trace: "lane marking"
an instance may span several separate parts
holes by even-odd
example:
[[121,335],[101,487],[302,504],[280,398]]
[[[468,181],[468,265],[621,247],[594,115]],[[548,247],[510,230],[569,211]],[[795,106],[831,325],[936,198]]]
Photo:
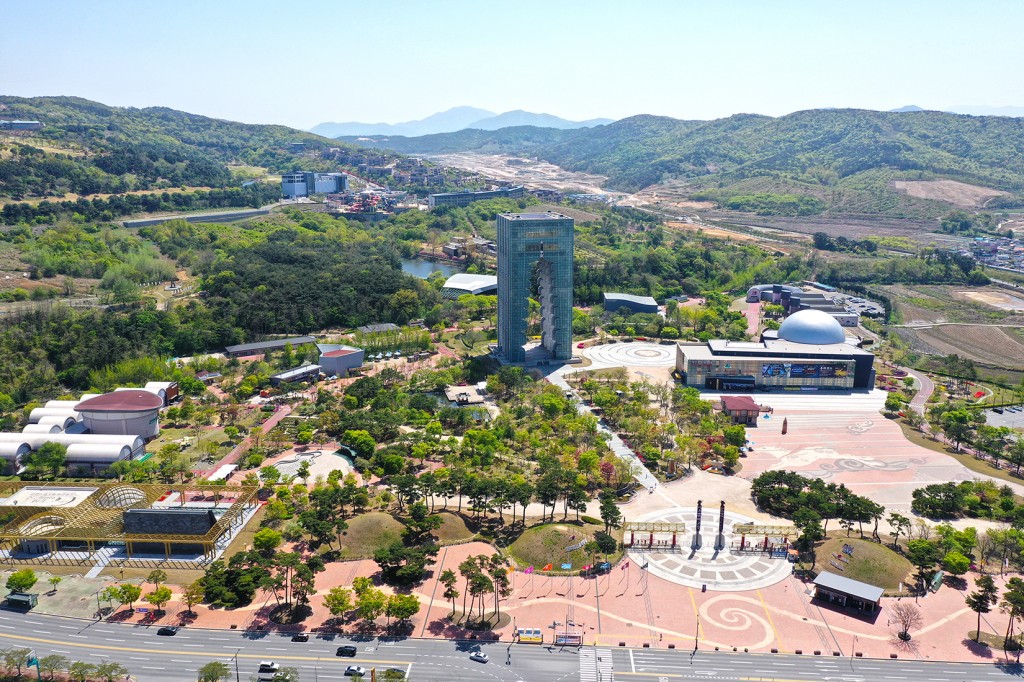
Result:
[[[79,648],[98,650],[156,654],[163,656],[167,656],[169,652],[163,649],[151,649],[131,647],[121,647],[98,644],[78,643],[19,635],[0,633],[0,638],[32,642],[43,644],[70,645]],[[275,657],[283,660],[306,661],[316,661],[324,657],[317,657],[285,655]],[[363,660],[369,664],[400,665],[406,665],[408,661],[385,660],[377,659]],[[264,654],[247,654],[239,653],[237,657],[247,659],[264,660],[268,657]],[[205,651],[188,652],[217,659],[221,658],[225,654]],[[353,661],[360,662],[358,658]]]

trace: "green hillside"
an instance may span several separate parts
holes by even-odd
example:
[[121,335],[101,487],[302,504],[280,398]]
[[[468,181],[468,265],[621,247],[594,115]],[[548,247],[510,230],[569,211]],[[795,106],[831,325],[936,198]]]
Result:
[[989,208],[1020,206],[1024,200],[1024,118],[978,117],[929,111],[899,113],[846,109],[804,111],[777,118],[746,114],[710,121],[686,121],[644,114],[596,128],[535,134],[528,140],[514,129],[491,132],[473,131],[401,140],[403,152],[454,151],[528,152],[568,169],[608,175],[610,188],[635,191],[666,179],[686,179],[696,193],[725,205],[739,195],[739,204],[766,205],[749,197],[766,192],[814,198],[802,204],[830,212],[877,213],[904,217],[937,215],[949,205],[899,194],[891,187],[891,180],[953,179],[1011,193],[989,201]]
[[82,195],[139,191],[158,191],[181,186],[223,188],[239,185],[240,179],[232,175],[226,164],[242,164],[264,167],[275,173],[318,164],[316,159],[296,156],[288,150],[289,143],[302,142],[311,150],[340,145],[335,141],[282,126],[241,124],[159,107],[142,109],[113,107],[75,97],[24,98],[0,96],[0,118],[38,120],[45,124],[44,129],[28,133],[6,134],[0,138],[0,197],[21,200],[43,197],[63,197],[67,192]]

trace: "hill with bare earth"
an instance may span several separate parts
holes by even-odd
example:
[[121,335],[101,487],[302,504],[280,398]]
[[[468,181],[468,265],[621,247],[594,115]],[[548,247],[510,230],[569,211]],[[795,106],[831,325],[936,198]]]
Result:
[[410,153],[472,152],[477,151],[529,154],[570,170],[608,176],[607,188],[633,192],[667,181],[685,180],[692,200],[714,202],[725,209],[768,215],[855,215],[932,219],[955,206],[982,205],[989,209],[1024,206],[1024,119],[968,116],[929,111],[887,112],[847,109],[801,111],[779,118],[746,114],[710,121],[688,121],[648,115],[636,116],[597,128],[568,131],[510,128],[494,132],[474,131],[389,141],[355,142]]

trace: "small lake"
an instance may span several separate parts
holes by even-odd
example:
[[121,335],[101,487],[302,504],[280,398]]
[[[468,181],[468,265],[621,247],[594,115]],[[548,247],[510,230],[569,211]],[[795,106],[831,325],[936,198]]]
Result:
[[402,271],[406,273],[422,279],[427,279],[434,272],[441,272],[446,278],[461,271],[457,267],[436,262],[420,259],[401,259],[401,265]]

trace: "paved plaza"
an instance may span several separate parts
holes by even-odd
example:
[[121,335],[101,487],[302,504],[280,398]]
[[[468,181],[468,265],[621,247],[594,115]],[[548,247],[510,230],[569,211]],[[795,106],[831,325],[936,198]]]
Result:
[[617,343],[591,346],[580,351],[580,355],[592,362],[589,367],[573,368],[569,371],[585,371],[615,367],[640,368],[651,367],[675,367],[675,344],[668,345],[646,342],[632,342],[630,343]]
[[[968,469],[953,458],[908,441],[897,422],[882,415],[871,394],[849,396],[822,394],[815,397],[766,394],[757,396],[758,403],[774,408],[770,419],[759,418],[757,428],[748,428],[748,438],[754,442],[754,448],[743,461],[742,477],[750,480],[766,470],[790,470],[831,482],[842,483],[858,494],[862,494],[883,505],[890,511],[909,514],[913,490],[930,484],[990,478]],[[993,478],[1000,485],[1011,485],[1019,494],[1024,492],[1024,486]],[[782,434],[783,419],[787,424],[787,434]]]
[[[700,589],[705,588],[718,591],[745,591],[766,587],[782,581],[791,574],[793,565],[783,557],[772,558],[754,548],[755,543],[763,542],[764,538],[751,536],[741,537],[735,530],[737,524],[754,522],[751,518],[726,510],[721,542],[716,542],[720,513],[720,506],[716,503],[703,507],[701,532],[698,539],[696,532],[697,508],[668,510],[645,515],[632,521],[653,521],[675,524],[685,524],[686,532],[678,535],[676,548],[669,547],[671,533],[662,532],[650,534],[656,545],[650,549],[640,546],[629,551],[629,558],[639,566],[646,566],[651,574],[677,584]],[[635,542],[639,545],[649,542],[648,533],[636,532]],[[626,531],[625,541],[629,542],[630,531]]]

